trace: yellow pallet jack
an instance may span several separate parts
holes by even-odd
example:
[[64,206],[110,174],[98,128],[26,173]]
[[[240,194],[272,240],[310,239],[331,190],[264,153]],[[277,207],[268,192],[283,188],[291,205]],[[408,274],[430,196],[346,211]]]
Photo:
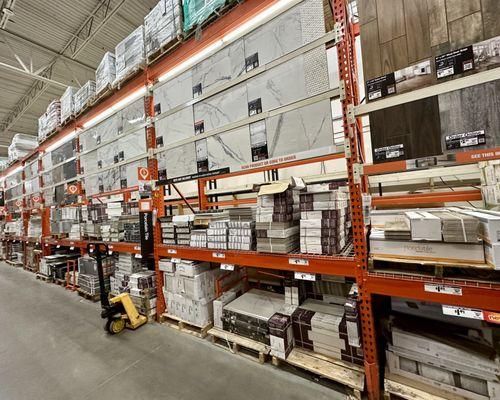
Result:
[[96,260],[97,265],[100,291],[100,298],[102,310],[101,317],[106,320],[105,329],[109,334],[118,334],[126,328],[134,330],[143,325],[147,322],[147,317],[143,315],[139,314],[128,293],[122,293],[109,299],[105,286],[102,262],[103,258],[107,256],[109,251],[108,246],[104,243],[87,243],[87,253]]

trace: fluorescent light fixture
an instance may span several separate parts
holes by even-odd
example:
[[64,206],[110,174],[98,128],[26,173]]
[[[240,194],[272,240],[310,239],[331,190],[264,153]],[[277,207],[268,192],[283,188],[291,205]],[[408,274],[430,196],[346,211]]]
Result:
[[45,149],[45,152],[49,152],[59,147],[63,144],[67,142],[75,137],[77,133],[77,130],[75,130],[55,142],[49,146]]
[[157,81],[162,82],[182,72],[195,64],[206,56],[222,47],[225,44],[227,44],[249,32],[260,24],[264,20],[276,14],[289,4],[296,0],[279,0],[274,4],[267,8],[249,20],[245,22],[227,34],[221,39],[204,48],[191,57],[177,65],[159,77]]
[[106,109],[83,124],[83,128],[87,129],[92,126],[103,120],[111,115],[115,112],[118,111],[139,98],[145,95],[148,87],[144,86],[127,96],[117,102]]

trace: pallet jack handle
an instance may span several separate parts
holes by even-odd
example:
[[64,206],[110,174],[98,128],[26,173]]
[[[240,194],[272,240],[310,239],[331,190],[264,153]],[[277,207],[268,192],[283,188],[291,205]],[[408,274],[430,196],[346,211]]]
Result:
[[100,291],[100,297],[101,305],[103,309],[109,309],[110,305],[107,292],[105,288],[104,275],[102,264],[103,258],[107,256],[109,251],[107,244],[103,243],[96,242],[94,243],[87,243],[87,253],[96,260],[97,266],[99,283]]

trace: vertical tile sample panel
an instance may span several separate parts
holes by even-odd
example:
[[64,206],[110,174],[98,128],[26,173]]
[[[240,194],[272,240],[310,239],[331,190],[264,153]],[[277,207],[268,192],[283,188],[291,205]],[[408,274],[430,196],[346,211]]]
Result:
[[480,12],[476,12],[476,13],[468,15],[462,18],[449,22],[449,28],[450,44],[452,49],[458,49],[474,43],[483,40],[483,30],[482,17]]
[[119,114],[121,117],[121,124],[119,128],[120,132],[128,131],[134,127],[145,122],[145,107],[144,98],[140,98],[129,105],[119,112]]
[[203,122],[204,127],[203,131],[209,131],[240,120],[248,117],[248,113],[247,92],[245,83],[239,85],[224,91],[194,105],[194,116],[195,124]]
[[172,178],[197,173],[196,155],[195,144],[192,142],[187,144],[167,150],[161,153],[159,164],[166,169],[167,178]]
[[249,126],[244,126],[244,127],[229,131],[222,134],[215,135],[207,138],[207,144],[209,168],[210,170],[214,170],[226,167],[232,167],[252,162],[251,152],[250,135]]
[[138,185],[138,167],[147,167],[147,159],[143,159],[120,166],[120,187],[125,188],[133,187]]
[[489,147],[497,147],[500,143],[500,80],[490,82],[439,95],[439,105],[441,120],[442,142],[444,152],[446,150],[445,141],[445,136],[484,130],[486,140],[486,144],[482,146],[464,147],[464,151]]
[[431,47],[437,46],[448,41],[448,32],[446,12],[445,0],[427,0],[427,5],[429,16],[429,25],[430,43]]
[[95,150],[82,155],[80,155],[80,165],[82,170],[82,174],[86,174],[97,171],[98,169],[97,163],[98,159],[97,150]]
[[484,35],[485,39],[500,36],[500,1],[496,0],[482,0],[483,26],[484,24]]
[[136,157],[147,152],[146,144],[146,140],[145,133],[143,129],[139,129],[137,132],[129,134],[118,140],[118,149],[119,162],[128,160],[132,158]]
[[406,29],[406,35],[408,47],[408,62],[413,63],[422,60],[431,56],[430,41],[428,8],[427,7],[427,0],[404,0],[405,19]]
[[87,143],[87,139],[85,140],[86,144],[84,146],[83,151],[88,150],[94,148],[100,144],[106,142],[115,138],[119,134],[121,125],[121,118],[120,113],[117,113],[103,121],[93,128],[93,132],[92,134],[94,141],[92,142],[91,138],[88,138],[88,145]]
[[157,145],[159,147],[165,146],[190,137],[194,136],[194,125],[193,106],[189,106],[160,119],[155,122],[157,138]]
[[224,48],[192,68],[192,73],[193,94],[196,98],[196,94],[200,95],[240,76],[245,73],[245,55],[243,38]]
[[154,89],[153,93],[155,114],[158,115],[167,111],[175,107],[193,99],[193,91],[192,73],[191,69],[166,82],[166,83]]
[[377,0],[377,5],[378,27],[380,43],[384,43],[406,34],[403,0]]
[[267,143],[269,155],[269,158],[291,154],[324,147],[333,146],[333,138],[330,100],[325,100],[295,110],[271,117],[266,120]]
[[376,19],[366,24],[361,25],[360,29],[362,53],[363,57],[363,65],[364,79],[367,80],[375,78],[382,75],[381,68],[381,60],[378,31],[378,23]]
[[481,6],[481,0],[446,0],[447,20],[450,22],[456,20],[473,13],[479,11]]
[[376,0],[358,0],[357,2],[359,18],[360,18],[360,24],[364,24],[369,22],[377,18],[377,7]]
[[408,65],[408,53],[406,35],[386,43],[380,45],[380,52],[382,67],[381,74],[387,74],[405,67]]

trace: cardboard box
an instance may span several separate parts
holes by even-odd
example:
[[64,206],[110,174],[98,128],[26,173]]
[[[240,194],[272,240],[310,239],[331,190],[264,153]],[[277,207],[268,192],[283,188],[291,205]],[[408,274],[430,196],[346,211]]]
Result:
[[421,240],[428,241],[442,241],[442,235],[441,222],[440,218],[426,211],[410,211],[404,213],[410,222],[411,238],[417,241]]

